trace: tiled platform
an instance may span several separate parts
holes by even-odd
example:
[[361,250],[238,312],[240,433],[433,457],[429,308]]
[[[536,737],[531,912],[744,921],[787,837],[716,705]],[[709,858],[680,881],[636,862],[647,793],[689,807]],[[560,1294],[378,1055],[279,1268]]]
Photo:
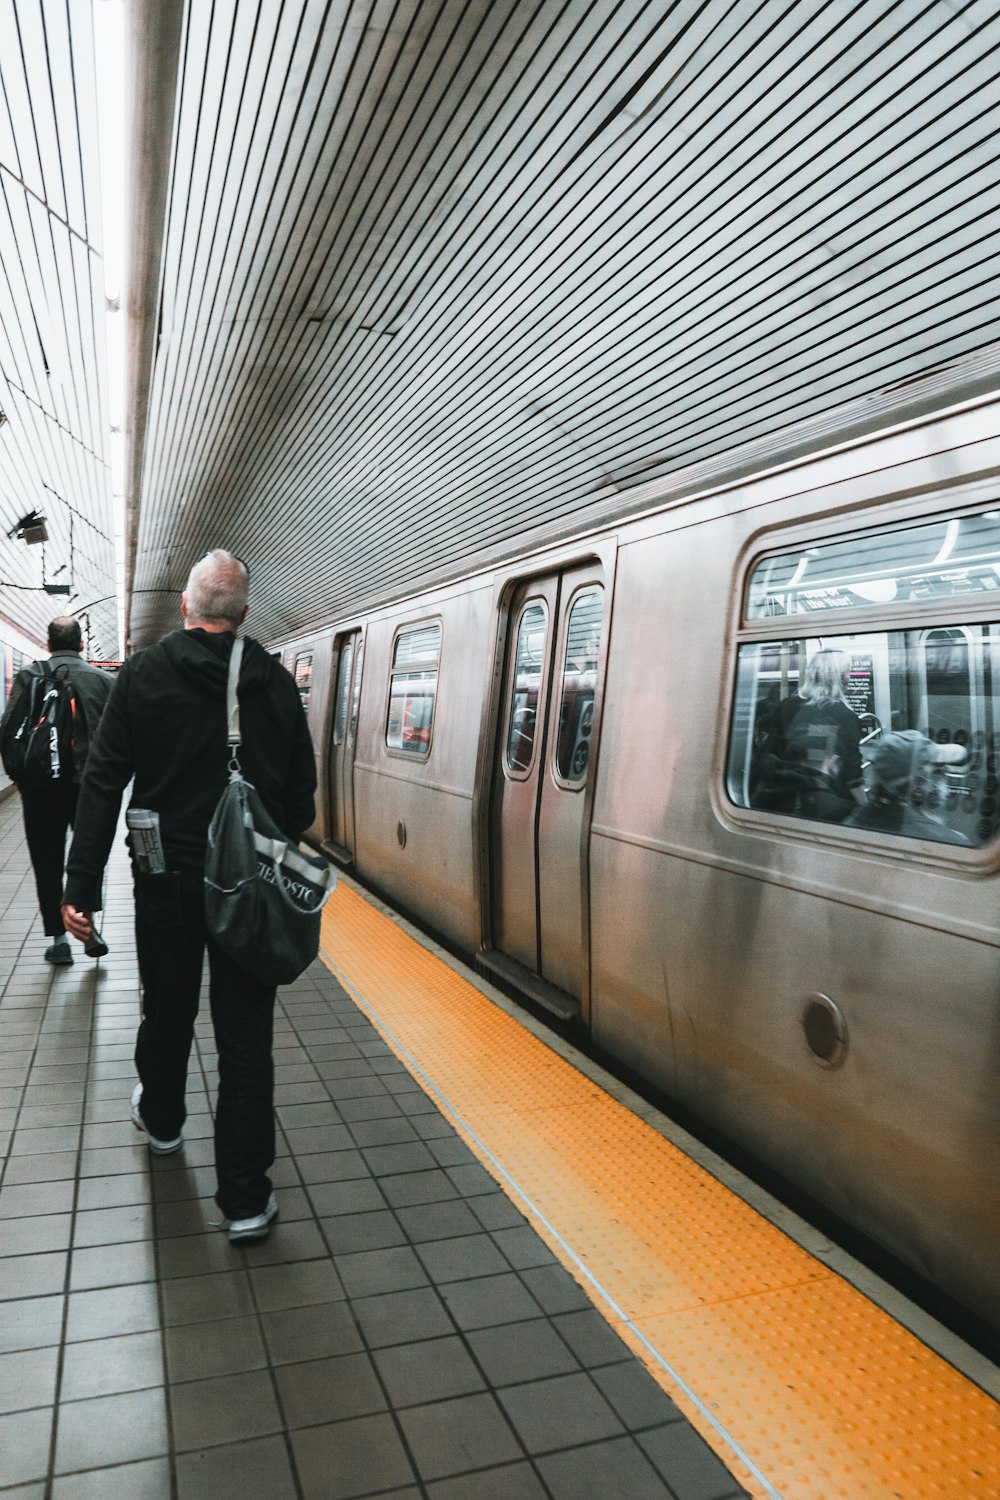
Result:
[[113,952],[98,964],[80,957],[67,971],[47,967],[16,798],[0,804],[0,1143],[8,1154],[0,1181],[0,1500],[293,1500],[391,1495],[410,1500],[729,1500],[744,1491],[623,1345],[322,965],[280,994],[276,1046],[279,1155],[274,1176],[282,1215],[267,1243],[239,1250],[214,1227],[211,1115],[214,1056],[210,1024],[200,1020],[183,1154],[154,1160],[126,1117],[138,999],[127,861],[119,848],[110,873],[105,933]]

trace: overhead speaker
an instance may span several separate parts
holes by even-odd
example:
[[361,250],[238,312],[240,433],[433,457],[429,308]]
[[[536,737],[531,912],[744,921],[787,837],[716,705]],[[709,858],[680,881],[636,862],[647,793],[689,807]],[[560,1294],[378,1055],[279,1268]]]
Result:
[[20,519],[8,534],[12,537],[16,536],[30,545],[44,543],[49,540],[46,524],[45,517],[36,511],[32,511]]

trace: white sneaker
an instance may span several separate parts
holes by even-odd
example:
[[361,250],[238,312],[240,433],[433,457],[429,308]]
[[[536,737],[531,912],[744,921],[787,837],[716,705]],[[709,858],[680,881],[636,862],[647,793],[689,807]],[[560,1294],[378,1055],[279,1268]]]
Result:
[[132,1121],[135,1127],[147,1135],[147,1143],[151,1152],[161,1155],[170,1154],[180,1149],[183,1144],[183,1135],[179,1134],[177,1138],[169,1141],[160,1140],[151,1134],[141,1116],[139,1106],[143,1089],[142,1083],[138,1083],[132,1093],[130,1105],[130,1112]]
[[272,1192],[264,1211],[260,1215],[228,1222],[228,1238],[230,1243],[236,1243],[263,1239],[268,1236],[271,1222],[278,1216],[278,1205]]

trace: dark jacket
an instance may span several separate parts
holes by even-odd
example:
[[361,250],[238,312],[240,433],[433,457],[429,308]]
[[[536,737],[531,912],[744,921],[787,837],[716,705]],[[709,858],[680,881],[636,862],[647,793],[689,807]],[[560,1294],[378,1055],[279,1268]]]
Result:
[[[114,680],[106,671],[90,666],[76,650],[66,650],[53,653],[48,662],[52,670],[65,665],[82,713],[77,719],[74,734],[74,782],[81,782],[89,751],[114,684]],[[9,721],[15,718],[19,701],[25,696],[30,682],[31,668],[22,668],[15,677],[8,703],[0,723],[0,739]]]
[[771,717],[767,738],[753,767],[750,805],[756,808],[841,823],[856,805],[853,789],[862,787],[861,723],[844,701],[810,702],[793,695],[779,702]]
[[[193,629],[178,631],[127,661],[117,680],[85,772],[67,868],[64,901],[87,911],[101,906],[101,877],[114,838],[123,790],[134,776],[129,805],[158,811],[167,870],[201,872],[204,868],[208,824],[227,780],[226,679],[234,635]],[[246,639],[239,688],[242,745],[239,756],[244,776],[254,785],[278,826],[296,843],[313,821],[316,774],[312,744],[300,698],[291,675],[256,642]]]
[[814,773],[825,775],[839,796],[847,796],[863,782],[862,761],[860,746],[862,731],[859,718],[843,701],[805,702],[795,694],[779,704],[777,734],[780,747],[777,751],[788,761],[809,767]]

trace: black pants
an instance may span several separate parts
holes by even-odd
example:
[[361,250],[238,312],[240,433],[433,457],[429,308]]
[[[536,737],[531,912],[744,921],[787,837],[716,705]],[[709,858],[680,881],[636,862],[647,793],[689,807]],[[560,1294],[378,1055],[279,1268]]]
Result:
[[65,930],[61,915],[66,839],[75,817],[79,787],[71,782],[57,781],[43,791],[22,790],[21,797],[25,833],[35,878],[39,905],[45,933],[53,937],[61,937]]
[[206,931],[202,875],[174,874],[135,877],[136,935],[139,967],[144,995],[144,1012],[137,1036],[135,1062],[143,1088],[140,1114],[153,1136],[167,1141],[177,1137],[186,1118],[185,1087],[206,947],[209,961],[211,1013],[219,1057],[219,1090],[215,1124],[216,1202],[227,1219],[249,1218],[264,1211],[272,1187],[267,1173],[275,1155],[273,1040],[275,988],[260,983],[226,956]]

